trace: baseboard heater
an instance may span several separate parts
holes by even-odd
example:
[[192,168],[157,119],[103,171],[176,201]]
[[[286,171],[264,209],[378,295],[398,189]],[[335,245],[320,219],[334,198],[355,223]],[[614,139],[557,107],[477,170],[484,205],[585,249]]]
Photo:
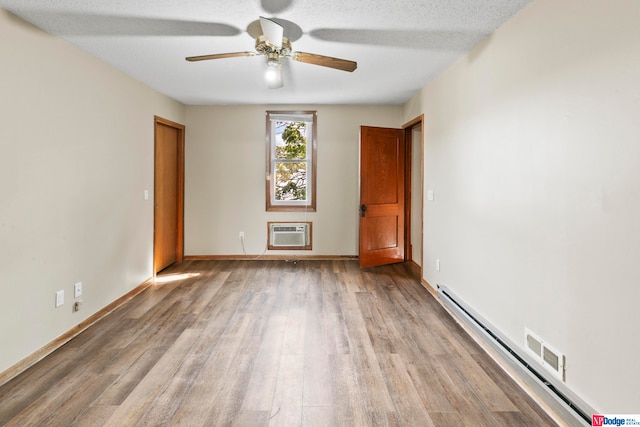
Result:
[[[520,378],[538,394],[560,417],[571,425],[584,426],[591,426],[591,414],[596,413],[563,385],[553,378],[548,378],[544,369],[528,359],[525,354],[520,354],[514,349],[518,348],[510,340],[493,330],[492,326],[458,298],[446,286],[438,285],[437,292],[443,304],[453,311],[458,317],[479,334],[483,341],[506,357],[503,358],[510,366],[521,373]],[[589,411],[582,409],[587,407]]]

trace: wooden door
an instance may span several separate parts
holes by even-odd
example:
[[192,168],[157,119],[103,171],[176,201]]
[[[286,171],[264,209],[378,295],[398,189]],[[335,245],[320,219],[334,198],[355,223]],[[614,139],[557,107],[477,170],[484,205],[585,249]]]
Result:
[[182,261],[183,255],[183,180],[184,126],[156,117],[155,122],[155,163],[154,196],[155,207],[154,212],[154,272],[158,272],[176,262]]
[[360,267],[367,267],[394,263],[404,261],[405,253],[404,235],[405,207],[405,153],[404,130],[400,129],[366,127],[362,126],[361,131],[360,164],[360,200],[359,251]]

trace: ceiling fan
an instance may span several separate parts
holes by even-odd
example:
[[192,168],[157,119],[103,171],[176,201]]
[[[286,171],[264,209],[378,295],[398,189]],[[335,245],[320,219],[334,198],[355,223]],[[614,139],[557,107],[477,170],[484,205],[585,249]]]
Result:
[[327,67],[344,71],[353,72],[357,67],[357,63],[353,61],[309,53],[292,51],[291,41],[284,34],[284,27],[273,20],[264,17],[260,17],[259,21],[262,30],[262,34],[256,37],[255,51],[238,52],[195,56],[187,57],[186,60],[191,62],[235,57],[263,55],[266,57],[266,65],[265,78],[270,88],[278,88],[283,86],[282,75],[282,67],[281,58],[288,57],[296,61],[316,65]]

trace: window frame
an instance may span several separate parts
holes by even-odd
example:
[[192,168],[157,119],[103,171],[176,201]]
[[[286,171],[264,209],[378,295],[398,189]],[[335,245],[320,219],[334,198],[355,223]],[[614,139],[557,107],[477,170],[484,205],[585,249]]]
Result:
[[[316,212],[316,206],[317,144],[317,111],[266,111],[266,207],[266,211],[271,212]],[[300,120],[312,124],[308,130],[306,151],[307,159],[303,161],[307,162],[307,201],[275,201],[275,142],[274,138],[275,134],[275,129],[272,125],[273,121],[272,116],[300,116]],[[312,116],[311,122],[301,119]]]

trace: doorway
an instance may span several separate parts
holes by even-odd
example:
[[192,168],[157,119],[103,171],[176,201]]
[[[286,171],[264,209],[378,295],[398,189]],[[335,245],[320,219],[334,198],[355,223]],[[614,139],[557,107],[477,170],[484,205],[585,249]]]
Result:
[[422,158],[423,144],[423,115],[403,125],[402,129],[389,128],[361,127],[360,154],[360,208],[359,231],[359,255],[361,268],[407,261],[412,261],[422,269],[422,198],[423,164]]
[[406,228],[405,237],[406,245],[406,260],[413,262],[422,269],[423,263],[422,259],[423,237],[423,199],[424,169],[423,152],[424,148],[423,119],[422,115],[402,126],[405,132],[407,163],[406,172],[406,221],[405,220]]
[[184,126],[179,124],[156,116],[154,120],[154,149],[155,153],[154,158],[154,274],[175,263],[183,261],[184,192]]

